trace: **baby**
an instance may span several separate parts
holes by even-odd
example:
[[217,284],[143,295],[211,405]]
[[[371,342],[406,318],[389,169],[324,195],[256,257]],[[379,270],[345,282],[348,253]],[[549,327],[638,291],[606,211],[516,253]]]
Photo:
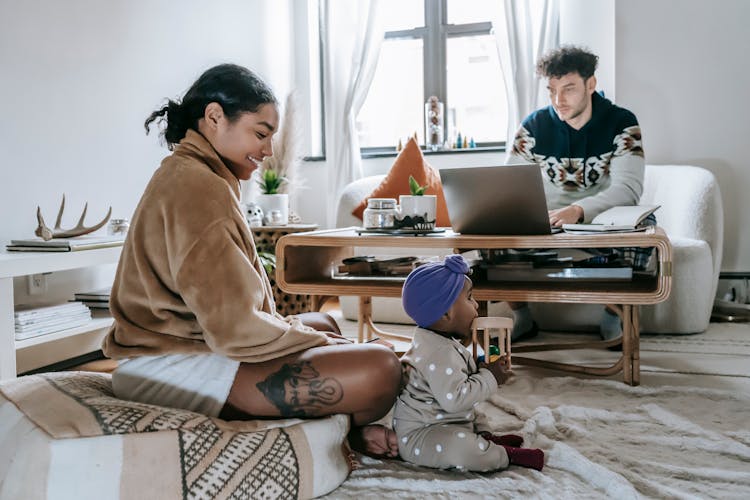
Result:
[[478,303],[472,298],[472,283],[467,274],[470,268],[460,255],[450,255],[441,263],[432,263],[420,266],[410,273],[403,287],[402,300],[406,312],[417,324],[411,346],[401,359],[409,378],[396,403],[393,423],[399,442],[399,454],[405,461],[424,466],[445,469],[452,468],[475,471],[489,471],[502,469],[514,464],[541,470],[545,456],[541,450],[521,448],[522,437],[514,435],[497,436],[487,432],[478,434],[474,430],[475,406],[489,397],[511,375],[506,356],[488,364],[481,363],[479,369],[467,347],[471,343],[472,323],[477,316]]

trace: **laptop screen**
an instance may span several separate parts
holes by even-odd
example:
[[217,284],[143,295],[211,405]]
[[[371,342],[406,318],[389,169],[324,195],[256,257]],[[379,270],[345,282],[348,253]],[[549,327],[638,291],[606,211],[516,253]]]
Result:
[[451,223],[454,231],[464,234],[513,235],[543,235],[551,233],[546,201],[540,167],[535,164],[520,164],[499,166],[440,169],[439,171]]

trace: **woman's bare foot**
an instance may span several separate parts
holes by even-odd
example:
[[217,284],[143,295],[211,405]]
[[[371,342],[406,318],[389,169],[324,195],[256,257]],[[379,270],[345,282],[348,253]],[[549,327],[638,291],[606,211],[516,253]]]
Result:
[[396,433],[391,429],[381,425],[367,425],[361,427],[353,428],[349,434],[349,442],[352,449],[365,455],[375,458],[394,458],[398,456],[398,445]]

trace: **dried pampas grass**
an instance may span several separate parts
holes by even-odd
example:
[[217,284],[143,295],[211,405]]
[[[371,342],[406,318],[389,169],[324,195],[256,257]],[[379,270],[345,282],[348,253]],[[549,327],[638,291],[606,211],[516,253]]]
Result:
[[277,192],[290,194],[296,189],[301,187],[301,181],[296,174],[302,159],[301,152],[301,132],[296,119],[297,100],[295,92],[290,92],[287,96],[284,106],[284,113],[279,130],[273,140],[273,156],[265,158],[258,173],[258,181],[262,182],[264,170],[274,170],[278,177],[285,180],[278,188]]

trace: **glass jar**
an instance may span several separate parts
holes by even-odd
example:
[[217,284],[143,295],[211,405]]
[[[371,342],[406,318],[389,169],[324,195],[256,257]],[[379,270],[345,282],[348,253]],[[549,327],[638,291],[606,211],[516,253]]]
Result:
[[363,214],[363,226],[368,229],[393,228],[395,224],[394,219],[397,213],[396,208],[396,199],[392,198],[369,198],[368,205]]
[[129,229],[129,223],[128,219],[110,219],[107,229],[107,234],[113,236],[120,236],[125,237]]

